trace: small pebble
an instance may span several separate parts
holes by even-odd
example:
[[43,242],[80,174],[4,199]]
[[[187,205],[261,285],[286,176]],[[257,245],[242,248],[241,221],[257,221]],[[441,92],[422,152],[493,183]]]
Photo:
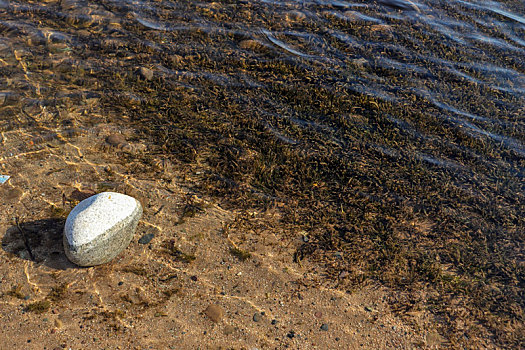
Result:
[[118,284],[118,286],[122,286],[124,283],[125,282],[119,281]]
[[223,332],[225,335],[229,335],[233,333],[235,330],[235,328],[234,327],[230,325],[226,325],[223,331]]
[[277,324],[277,320],[273,319],[271,322],[272,325],[276,325]]
[[320,318],[322,317],[322,312],[318,311],[314,313],[315,317]]
[[320,328],[322,329],[320,330],[327,331],[328,331],[329,328],[327,324],[322,324]]
[[219,306],[214,304],[210,304],[204,311],[204,314],[210,318],[214,323],[217,323],[223,318],[224,314],[224,310]]
[[258,322],[260,321],[262,317],[260,313],[255,313],[253,316],[253,320],[254,322]]
[[194,275],[195,276],[192,276],[190,277],[192,281],[197,281],[198,279],[198,277]]
[[138,241],[138,243],[143,244],[147,244],[151,242],[151,240],[156,236],[152,233],[150,233],[143,235]]
[[364,309],[366,310],[364,311],[372,312],[373,310],[373,309],[367,306],[366,305]]
[[112,146],[118,146],[122,144],[127,144],[127,140],[126,139],[122,134],[116,133],[117,134],[112,134],[107,137],[106,140],[107,143]]
[[295,337],[295,333],[294,331],[290,331],[287,335],[287,337],[291,339]]
[[153,78],[154,73],[152,70],[145,67],[141,67],[139,70],[139,74],[145,79],[148,80],[152,80]]

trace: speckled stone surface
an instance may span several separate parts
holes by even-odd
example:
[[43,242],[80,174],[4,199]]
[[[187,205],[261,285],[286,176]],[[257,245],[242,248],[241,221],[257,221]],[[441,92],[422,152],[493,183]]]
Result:
[[70,261],[81,266],[92,266],[109,262],[128,246],[132,239],[139,221],[142,215],[142,207],[139,201],[132,197],[123,194],[111,192],[103,192],[88,198],[79,203],[71,212],[66,221],[63,242],[66,255]]

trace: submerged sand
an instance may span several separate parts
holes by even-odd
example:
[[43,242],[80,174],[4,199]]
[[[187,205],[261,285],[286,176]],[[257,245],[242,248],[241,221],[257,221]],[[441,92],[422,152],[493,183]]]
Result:
[[[405,320],[395,316],[388,307],[384,289],[371,284],[352,292],[346,291],[331,279],[324,278],[322,269],[306,260],[295,263],[292,256],[305,237],[305,232],[285,233],[279,225],[279,209],[262,212],[224,209],[218,198],[208,198],[193,189],[199,180],[199,170],[192,173],[161,158],[148,170],[132,159],[151,146],[139,139],[133,131],[114,124],[101,124],[66,138],[59,135],[37,145],[27,142],[25,148],[15,153],[3,152],[1,173],[10,175],[11,179],[0,186],[0,232],[3,240],[0,255],[0,335],[2,349],[227,349],[354,349],[431,348],[440,345],[440,338],[424,314],[414,314]],[[63,221],[71,208],[86,196],[105,190],[117,191],[135,196],[143,203],[144,214],[131,245],[111,263],[89,268],[80,268],[68,262],[62,248]],[[4,151],[12,140],[24,140],[24,136],[14,132],[3,134]],[[244,231],[235,223],[242,219],[252,221],[257,230]]]

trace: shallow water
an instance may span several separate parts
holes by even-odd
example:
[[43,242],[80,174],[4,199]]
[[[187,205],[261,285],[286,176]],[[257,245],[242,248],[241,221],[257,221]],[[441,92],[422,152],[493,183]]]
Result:
[[[32,125],[27,132],[34,133],[46,124],[45,107],[107,94],[97,86],[97,74],[132,68],[125,62],[132,60],[136,46],[146,47],[150,57],[149,64],[155,73],[184,87],[199,89],[200,80],[241,89],[266,88],[263,77],[238,71],[220,74],[210,67],[172,69],[166,67],[165,56],[199,54],[208,55],[207,61],[222,64],[224,55],[235,61],[248,56],[257,57],[258,51],[270,51],[273,60],[291,61],[309,70],[321,66],[328,75],[320,77],[328,90],[347,89],[395,103],[401,108],[417,99],[432,107],[433,117],[470,137],[502,144],[520,156],[524,156],[523,135],[523,109],[525,94],[525,16],[522,2],[420,1],[386,0],[357,2],[319,1],[250,1],[235,3],[168,1],[107,1],[96,3],[84,1],[2,2],[0,8],[2,38],[0,42],[4,78],[0,88],[3,105],[2,132],[8,132]],[[42,121],[32,115],[10,116],[14,108],[31,109]],[[87,72],[82,82],[75,82],[71,72],[80,70]],[[420,130],[424,137],[433,137],[428,130]],[[312,121],[322,127],[322,117]],[[260,55],[261,60],[268,59],[265,53]],[[198,33],[202,40],[191,38]],[[116,90],[111,94],[128,93]]]
[[[91,133],[95,125],[112,120],[112,114],[131,114],[131,122],[161,124],[188,111],[205,115],[220,115],[216,125],[235,124],[241,117],[252,121],[253,128],[271,134],[277,142],[313,153],[330,154],[331,160],[355,164],[356,194],[373,202],[376,197],[414,204],[414,208],[430,207],[444,217],[444,232],[459,230],[475,237],[477,231],[489,237],[491,254],[500,253],[517,267],[518,285],[522,285],[523,240],[515,232],[524,229],[520,212],[524,205],[525,137],[525,4],[521,1],[446,1],[434,0],[322,1],[96,1],[0,1],[0,161],[6,161],[43,147],[47,143]],[[197,128],[180,145],[191,152],[208,138],[250,140],[249,132],[216,136],[218,127]],[[435,185],[440,201],[418,200],[421,188],[431,191]],[[274,198],[284,195],[261,181],[254,189]],[[417,176],[413,163],[422,167],[421,184],[413,184]],[[151,69],[152,80],[139,73],[140,66]],[[388,181],[399,176],[406,189]],[[467,197],[486,211],[468,207]],[[234,145],[225,149],[242,154]],[[187,104],[178,109],[177,98]],[[336,189],[327,191],[333,201]],[[428,209],[417,209],[425,217]],[[162,125],[155,125],[155,130],[164,130]]]

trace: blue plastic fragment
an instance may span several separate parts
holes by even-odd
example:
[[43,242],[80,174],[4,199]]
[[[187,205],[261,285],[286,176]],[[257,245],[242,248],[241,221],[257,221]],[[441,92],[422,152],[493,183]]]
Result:
[[0,175],[0,184],[2,184],[6,182],[10,177],[11,176],[5,175]]

